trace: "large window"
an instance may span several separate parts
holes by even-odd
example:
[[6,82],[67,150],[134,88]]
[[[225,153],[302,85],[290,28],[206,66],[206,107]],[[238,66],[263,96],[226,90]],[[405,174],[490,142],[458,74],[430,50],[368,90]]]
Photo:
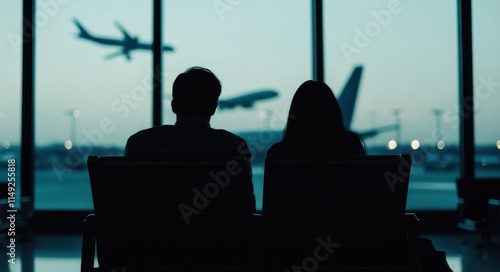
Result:
[[[456,209],[455,180],[458,176],[459,118],[458,109],[457,12],[456,1],[365,0],[351,1],[324,0],[325,79],[339,98],[353,70],[362,69],[355,104],[344,106],[344,111],[352,111],[350,129],[363,135],[369,154],[411,153],[414,158],[407,209]],[[38,3],[36,21],[36,137],[35,208],[39,210],[92,210],[91,194],[85,163],[88,155],[121,155],[127,139],[134,132],[152,125],[151,87],[153,74],[151,70],[152,51],[148,50],[130,50],[112,44],[122,41],[152,43],[152,1],[131,0],[126,2],[117,1],[59,1]],[[163,124],[173,124],[175,117],[170,108],[171,85],[176,76],[190,66],[203,66],[212,70],[223,82],[222,100],[266,90],[276,91],[277,97],[257,101],[253,104],[219,109],[212,119],[212,126],[229,130],[247,139],[253,154],[254,185],[259,209],[262,195],[263,159],[269,146],[280,139],[293,93],[301,83],[312,78],[311,41],[311,2],[298,0],[264,1],[178,1],[163,1],[163,44],[174,49],[163,53],[164,82],[163,89]],[[476,82],[492,80],[495,87],[496,70],[494,58],[483,57],[495,55],[492,35],[475,30]],[[499,137],[491,128],[495,91],[481,93],[489,97],[478,102],[476,140],[478,147],[490,146],[496,153]],[[495,26],[492,15],[474,19],[475,29]],[[476,158],[480,167],[493,165],[499,155],[483,157],[478,149]],[[475,14],[490,6],[475,3]],[[1,108],[0,122],[5,122],[9,113]],[[7,80],[20,84],[14,75]],[[15,140],[6,140],[14,147]],[[420,201],[424,197],[432,201]]]
[[14,166],[15,170],[17,189],[16,200],[20,200],[21,194],[20,190],[21,185],[20,174],[20,150],[21,128],[21,58],[23,37],[21,33],[22,1],[0,1],[0,18],[2,18],[2,26],[0,29],[0,64],[0,89],[1,87],[0,112],[0,183],[1,187],[0,198],[4,198],[7,193],[7,188],[4,187],[8,180],[8,167],[9,161],[15,160]]
[[295,0],[269,1],[265,0],[251,1],[182,1],[164,1],[164,31],[163,36],[164,44],[174,47],[174,51],[163,54],[165,74],[164,95],[164,123],[171,124],[175,123],[175,115],[171,112],[170,103],[172,84],[177,75],[192,66],[202,66],[210,69],[218,76],[222,83],[222,100],[269,90],[278,93],[277,97],[255,101],[252,105],[248,100],[248,105],[237,105],[233,108],[227,108],[220,103],[217,111],[211,120],[211,127],[225,129],[240,135],[247,140],[252,153],[253,179],[257,205],[260,210],[262,199],[263,171],[263,160],[268,148],[271,144],[280,140],[293,94],[301,83],[311,78],[311,9],[309,1]]
[[[152,53],[148,50],[126,50],[127,46],[135,42],[152,43],[152,8],[151,1],[86,1],[52,1],[50,6],[46,6],[44,1],[39,1],[36,8],[37,16],[36,29],[37,33],[36,48],[36,112],[35,129],[36,133],[35,186],[35,209],[40,210],[89,210],[93,209],[90,187],[86,165],[86,160],[89,155],[122,155],[127,138],[136,131],[151,126],[151,94],[152,78],[151,65]],[[125,48],[112,44],[127,41]]]
[[[152,125],[151,91],[153,74],[151,70],[152,51],[148,50],[134,50],[126,52],[119,46],[105,45],[107,39],[121,41],[126,39],[125,30],[132,41],[152,43],[152,7],[150,2],[128,1],[126,5],[120,1],[73,1],[53,7],[37,6],[39,22],[36,47],[36,153],[35,208],[39,210],[82,210],[93,209],[86,165],[88,155],[121,155],[127,139],[131,134]],[[302,82],[311,78],[311,20],[310,3],[305,1],[163,1],[163,45],[173,47],[172,51],[163,51],[164,80],[163,119],[165,124],[172,124],[176,120],[170,108],[171,86],[176,76],[191,66],[203,66],[212,70],[223,83],[222,100],[266,90],[276,92],[278,96],[233,108],[219,108],[212,120],[212,127],[226,129],[247,138],[253,155],[254,180],[258,209],[262,199],[263,159],[268,147],[280,139],[293,93]]]
[[[340,97],[347,80],[356,67],[362,67],[362,74],[356,102],[353,108],[353,117],[350,129],[363,135],[369,154],[412,153],[413,159],[407,206],[407,210],[434,209],[447,210],[456,208],[455,180],[458,175],[458,139],[459,117],[457,111],[458,101],[457,14],[456,1],[413,1],[383,0],[333,1],[325,0],[324,4],[325,40],[325,75],[326,81]],[[347,111],[350,105],[344,106]]]
[[500,177],[500,122],[498,118],[500,115],[500,109],[498,106],[500,103],[500,53],[498,50],[500,47],[500,40],[496,34],[496,26],[500,24],[500,20],[497,15],[496,11],[500,10],[500,2],[492,0],[482,1],[474,0],[472,8],[473,12],[473,22],[474,90],[475,128],[475,154],[476,177],[482,178],[487,177]]

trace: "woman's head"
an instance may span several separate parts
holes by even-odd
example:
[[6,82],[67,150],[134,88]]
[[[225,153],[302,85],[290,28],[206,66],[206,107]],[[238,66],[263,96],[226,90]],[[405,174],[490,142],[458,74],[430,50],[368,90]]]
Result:
[[285,139],[298,138],[302,138],[308,135],[312,136],[321,133],[325,133],[325,137],[329,135],[333,136],[344,133],[346,129],[344,125],[341,110],[337,100],[332,90],[325,83],[311,80],[308,80],[299,86],[292,100],[290,108],[287,126],[284,137]]

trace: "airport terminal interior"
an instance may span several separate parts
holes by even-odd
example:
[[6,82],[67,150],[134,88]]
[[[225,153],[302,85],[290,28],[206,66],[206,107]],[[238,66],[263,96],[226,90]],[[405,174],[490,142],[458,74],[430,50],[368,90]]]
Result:
[[[194,65],[209,68],[221,81],[222,89],[217,110],[210,120],[211,127],[230,131],[246,140],[251,154],[252,179],[258,214],[263,210],[266,153],[270,146],[282,139],[293,94],[303,82],[311,79],[324,82],[332,89],[339,102],[346,128],[362,137],[367,155],[380,156],[410,154],[412,159],[408,180],[405,211],[416,215],[420,221],[420,236],[431,240],[437,250],[445,252],[449,267],[455,272],[500,271],[500,79],[500,37],[498,33],[500,1],[491,0],[175,0],[27,0],[0,2],[0,85],[2,89],[0,103],[0,271],[11,272],[51,271],[81,271],[84,218],[95,211],[87,163],[88,156],[123,156],[127,139],[136,132],[155,126],[175,123],[176,117],[171,108],[173,82],[178,75]],[[146,211],[155,189],[146,180],[136,184],[137,199],[132,199]]]

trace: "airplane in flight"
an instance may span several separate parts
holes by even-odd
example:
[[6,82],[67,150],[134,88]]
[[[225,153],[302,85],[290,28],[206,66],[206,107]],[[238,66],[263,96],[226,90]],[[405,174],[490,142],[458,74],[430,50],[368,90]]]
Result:
[[[131,58],[130,53],[133,50],[152,50],[152,44],[150,44],[139,42],[138,36],[131,36],[117,21],[116,24],[117,28],[121,31],[123,35],[123,39],[115,39],[95,36],[89,33],[77,19],[73,19],[75,24],[79,30],[78,37],[82,39],[91,41],[99,44],[111,46],[116,46],[121,47],[120,51],[109,54],[104,57],[105,61],[116,57],[122,55],[128,60],[132,59]],[[172,51],[175,49],[170,46],[162,46],[162,51]]]
[[[226,99],[219,97],[217,110],[230,110],[234,109],[238,107],[247,108],[253,108],[256,102],[276,97],[279,95],[277,91],[272,89],[261,89],[263,90],[258,90],[247,92],[247,93],[230,98]],[[167,93],[165,100],[172,100],[172,97],[170,93]]]
[[263,90],[259,90],[254,92],[250,92],[242,95],[227,99],[219,99],[218,107],[220,110],[231,109],[236,108],[234,107],[240,106],[244,108],[252,108],[254,105],[254,103],[260,100],[265,100],[276,97],[278,96],[278,92],[274,90],[268,89]]

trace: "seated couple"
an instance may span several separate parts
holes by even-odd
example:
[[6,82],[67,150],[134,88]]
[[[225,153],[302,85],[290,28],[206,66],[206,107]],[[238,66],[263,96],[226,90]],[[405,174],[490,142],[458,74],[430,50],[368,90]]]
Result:
[[[211,116],[215,113],[221,91],[221,84],[217,77],[208,69],[201,67],[191,67],[177,77],[173,84],[173,99],[171,103],[172,111],[176,114],[177,118],[175,125],[166,125],[154,127],[137,132],[128,139],[125,150],[125,156],[131,157],[150,156],[165,154],[184,156],[196,155],[223,156],[244,155],[250,162],[251,154],[245,140],[228,131],[221,129],[214,129],[210,127]],[[272,145],[266,154],[292,156],[318,157],[325,156],[366,155],[363,140],[356,134],[347,130],[344,125],[340,107],[331,89],[323,82],[308,80],[298,88],[292,100],[282,141]],[[421,237],[422,271],[451,271],[446,261],[444,252],[436,251],[431,241]],[[250,214],[255,213],[255,197],[253,193],[252,175],[250,170],[250,176],[248,180],[249,192],[248,199],[251,209]]]
[[[221,84],[218,78],[208,69],[201,67],[191,67],[177,77],[173,83],[171,108],[177,117],[175,125],[166,125],[154,127],[137,132],[128,139],[125,150],[125,156],[131,157],[138,156],[151,156],[164,154],[195,155],[243,155],[250,160],[251,156],[249,149],[245,140],[226,130],[211,128],[209,121],[216,110],[221,92]],[[318,155],[322,154],[351,155],[364,155],[365,151],[361,138],[355,134],[346,130],[343,124],[341,111],[338,103],[332,91],[325,83],[313,81],[307,81],[300,86],[296,92],[291,105],[288,120],[282,141],[273,145],[269,150],[268,154]],[[251,193],[248,197],[251,207],[255,207],[255,201],[251,176],[248,184]],[[255,208],[250,212],[255,213]]]

